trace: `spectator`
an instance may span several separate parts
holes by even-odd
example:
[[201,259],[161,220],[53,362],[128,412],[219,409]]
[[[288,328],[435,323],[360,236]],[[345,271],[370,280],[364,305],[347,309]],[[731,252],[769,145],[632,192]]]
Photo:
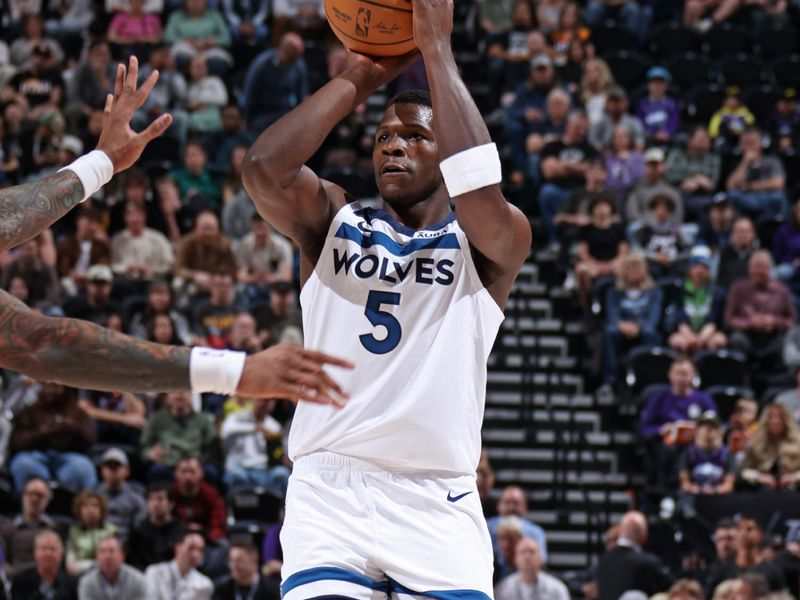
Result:
[[579,4],[575,2],[567,2],[564,6],[559,17],[558,27],[551,34],[551,38],[555,61],[560,66],[567,64],[570,45],[574,42],[582,44],[588,43],[591,36],[591,32],[589,28],[585,27],[581,21],[580,8]]
[[730,235],[730,244],[723,247],[720,254],[717,278],[717,284],[724,289],[730,289],[735,282],[748,276],[748,266],[750,259],[757,249],[758,244],[753,223],[748,217],[739,217],[733,223]]
[[646,74],[648,95],[640,100],[635,113],[644,125],[645,133],[657,143],[669,142],[678,130],[679,124],[679,108],[677,102],[667,94],[669,85],[671,81],[671,75],[665,67],[656,66],[649,69]]
[[744,131],[755,124],[755,117],[743,103],[741,99],[741,90],[734,85],[725,89],[725,98],[721,107],[713,114],[709,123],[709,134],[714,139],[717,146],[726,149],[734,148]]
[[230,32],[221,14],[216,10],[208,7],[206,0],[184,0],[183,8],[172,13],[168,20],[164,35],[165,42],[171,45],[171,49],[180,69],[184,68],[194,56],[199,55],[207,59],[210,71],[221,76],[225,75],[232,62],[228,49],[231,44]]
[[477,0],[480,18],[479,25],[488,34],[508,31],[512,26],[513,4],[508,2],[502,2],[495,0]]
[[290,280],[293,263],[293,251],[292,244],[281,235],[275,232],[271,226],[258,214],[254,213],[251,220],[250,233],[243,238],[235,247],[235,252],[238,268],[238,280],[240,284],[252,285],[262,290],[271,283],[282,280]]
[[265,0],[248,0],[244,2],[240,2],[233,0],[223,0],[221,5],[223,13],[231,32],[234,58],[237,64],[247,64],[253,56],[253,48],[267,46],[268,38],[268,23],[269,3]]
[[54,268],[43,260],[41,248],[37,239],[32,239],[19,246],[17,258],[3,270],[0,286],[7,290],[12,279],[21,278],[26,284],[28,291],[28,302],[34,306],[42,304],[49,305],[58,305],[60,293],[58,276]]
[[63,62],[64,56],[62,48],[55,39],[44,36],[44,28],[41,16],[37,14],[32,13],[25,15],[22,21],[21,36],[13,40],[10,47],[10,60],[17,68],[26,69],[34,59],[33,54],[35,47],[46,47],[50,50],[47,56],[48,60],[45,66],[53,69]]
[[128,540],[131,529],[140,521],[147,517],[147,509],[144,497],[138,485],[129,483],[130,469],[127,454],[120,449],[112,447],[105,451],[101,457],[100,472],[102,481],[94,490],[105,498],[108,514],[108,521],[115,526],[120,542],[124,543]]
[[147,516],[130,530],[129,545],[130,550],[129,559],[131,564],[140,569],[144,569],[153,564],[170,560],[172,556],[172,541],[183,531],[183,527],[174,514],[175,502],[171,484],[164,482],[158,482],[149,485],[146,492]]
[[800,263],[800,200],[793,207],[788,220],[779,227],[774,236],[773,240],[772,255],[776,264],[775,272],[777,277],[787,285],[791,285],[795,279],[795,274]]
[[731,519],[723,518],[716,524],[713,535],[713,540],[715,548],[715,555],[713,560],[706,569],[703,576],[706,592],[709,597],[713,595],[713,588],[709,587],[709,581],[714,578],[714,574],[725,565],[734,561],[737,554],[737,524]]
[[241,311],[241,307],[236,298],[233,278],[229,273],[212,274],[208,299],[199,303],[194,310],[193,329],[196,335],[203,339],[203,343],[212,347],[221,349],[226,346],[226,338],[235,321],[237,316]]
[[491,465],[487,450],[483,449],[481,452],[481,457],[477,469],[477,478],[476,483],[482,506],[484,516],[488,519],[497,515],[497,511],[496,502],[492,496],[496,481],[496,477]]
[[527,597],[535,597],[544,600],[569,600],[570,596],[566,586],[559,579],[542,571],[543,561],[538,544],[533,538],[522,538],[516,545],[514,556],[515,573],[507,577],[496,587],[495,596],[497,600],[515,600]]
[[548,98],[555,85],[555,73],[552,61],[546,54],[538,54],[530,60],[530,76],[527,81],[518,85],[514,92],[514,99],[505,112],[505,119],[506,131],[514,157],[513,172],[511,176],[512,182],[520,185],[524,179],[524,172],[527,168],[525,156],[525,151],[528,137],[534,128],[544,123],[546,119]]
[[[252,140],[251,135],[246,132],[243,126],[242,114],[238,104],[231,102],[221,109],[221,130],[212,133],[209,139],[209,147],[214,149],[209,167],[214,173],[224,173],[229,167],[233,150],[238,146],[248,148]],[[224,202],[227,206],[227,198]]]
[[589,125],[593,126],[602,120],[608,92],[615,84],[613,76],[606,62],[598,58],[592,58],[585,61],[581,83],[580,98],[585,107]]
[[737,281],[731,288],[728,294],[725,311],[725,324],[731,331],[730,346],[750,356],[763,357],[780,356],[784,335],[797,321],[797,314],[789,289],[771,276],[772,260],[767,251],[757,251],[750,258],[748,264],[748,279]]
[[209,461],[213,450],[215,434],[213,423],[208,415],[193,411],[189,392],[177,391],[166,395],[166,406],[153,413],[144,428],[141,439],[142,458],[152,463],[149,470],[149,480],[170,479],[174,468],[178,465],[179,459],[184,456],[199,456],[205,461]]
[[270,286],[269,296],[270,300],[269,305],[260,307],[253,310],[253,315],[256,320],[259,336],[263,345],[270,346],[285,341],[301,344],[303,339],[302,330],[302,316],[297,306],[294,285],[287,281],[277,281]]
[[217,585],[214,594],[214,600],[239,600],[245,598],[251,598],[261,600],[280,600],[280,581],[278,577],[272,576],[262,576],[259,572],[259,560],[257,548],[249,543],[235,543],[230,546],[228,561],[231,575]]
[[645,170],[644,156],[634,145],[634,141],[626,125],[618,125],[613,131],[613,137],[605,159],[608,176],[606,185],[621,198],[625,198],[630,190],[643,179]]
[[773,403],[763,408],[756,432],[746,452],[740,475],[743,481],[753,486],[761,486],[771,489],[796,489],[800,481],[800,433],[794,420],[785,406],[781,404]]
[[737,578],[745,575],[750,576],[754,575],[764,579],[765,587],[774,591],[783,589],[785,582],[782,572],[775,563],[761,560],[761,549],[764,538],[763,531],[756,519],[750,515],[744,514],[737,519],[736,538],[736,555],[733,561],[727,561],[719,562],[716,570],[710,572],[708,582],[709,588],[713,589],[723,581]]
[[45,513],[52,496],[49,486],[45,480],[35,477],[28,480],[21,494],[21,512],[14,518],[5,522],[0,527],[0,537],[4,559],[4,569],[6,577],[11,580],[18,574],[34,566],[34,541],[40,532],[47,530],[55,530],[57,524]]
[[[498,549],[498,541],[497,530],[500,520],[505,517],[519,517],[521,521],[521,536],[534,539],[538,543],[543,560],[547,562],[547,545],[545,533],[541,527],[525,518],[528,510],[526,494],[519,486],[507,486],[503,490],[497,503],[497,516],[489,518],[487,522],[490,535],[496,554]],[[513,553],[508,556],[513,557]],[[509,565],[513,564],[512,560]]]
[[149,566],[145,572],[147,595],[147,600],[211,600],[214,587],[210,579],[200,573],[196,568],[202,560],[205,543],[202,535],[194,532],[188,532],[176,538],[173,546],[175,558],[169,562],[163,562]]
[[90,265],[101,264],[110,264],[111,260],[110,247],[107,235],[102,225],[103,216],[101,212],[85,203],[78,210],[76,217],[74,234],[63,238],[57,245],[57,267],[63,290],[70,296],[77,295],[78,291],[84,288],[88,280],[88,272]]
[[91,265],[87,273],[87,286],[86,293],[69,299],[64,305],[64,313],[69,317],[90,321],[102,326],[107,326],[110,315],[120,313],[118,306],[111,299],[113,276],[111,268],[106,264]]
[[225,457],[225,472],[223,480],[229,490],[241,486],[262,486],[281,498],[285,495],[290,471],[283,465],[270,466],[269,442],[280,441],[283,433],[281,425],[270,414],[274,408],[275,400],[253,399],[252,410],[232,412],[221,425],[220,436]]
[[152,193],[150,179],[144,171],[135,167],[125,172],[121,182],[121,188],[118,194],[113,198],[108,217],[108,230],[110,235],[114,236],[125,229],[126,210],[129,205],[137,205],[144,211],[147,222],[151,227],[161,232],[166,231],[165,214]]
[[252,220],[257,215],[255,206],[242,186],[241,181],[241,168],[247,148],[246,146],[235,146],[231,154],[231,163],[228,171],[227,180],[223,187],[223,199],[224,203],[221,220],[224,234],[232,241],[239,241],[251,231]]
[[525,142],[525,150],[527,154],[527,162],[526,175],[533,181],[538,183],[541,177],[540,168],[541,151],[546,144],[556,141],[563,135],[570,107],[570,97],[562,88],[553,88],[547,96],[545,118],[541,121],[528,125],[528,133]]
[[707,248],[696,246],[689,258],[687,275],[672,307],[672,312],[667,319],[669,331],[673,331],[668,339],[669,346],[682,354],[692,354],[700,350],[716,350],[727,346],[727,338],[722,330],[722,320],[725,297],[724,291],[711,281],[710,270],[710,258]]
[[632,150],[641,151],[645,145],[645,135],[642,123],[636,116],[629,114],[629,106],[627,92],[621,87],[616,85],[609,88],[605,104],[603,117],[590,127],[588,139],[591,144],[599,148],[611,148],[617,128],[622,127],[626,129]]
[[737,468],[741,463],[744,457],[744,452],[755,434],[757,428],[758,404],[755,400],[743,397],[738,399],[734,405],[734,409],[729,419],[728,444],[735,453]]
[[196,140],[191,140],[186,145],[184,153],[184,166],[173,170],[169,174],[178,187],[181,199],[182,205],[193,207],[196,211],[203,210],[211,210],[218,213],[221,204],[221,190],[220,183],[208,169],[207,164],[208,158],[206,150],[202,143]]
[[585,11],[585,17],[587,24],[591,27],[598,26],[608,19],[618,20],[633,37],[642,45],[646,40],[653,14],[651,5],[640,4],[634,0],[626,0],[620,3],[609,0],[592,0],[588,4]]
[[585,185],[585,175],[592,160],[597,157],[597,152],[586,142],[587,120],[582,113],[574,112],[569,115],[565,131],[561,139],[545,145],[541,153],[541,167],[543,183],[539,193],[539,205],[549,244],[557,244],[554,218],[571,192]]
[[722,250],[729,245],[731,237],[735,215],[725,192],[720,192],[712,196],[707,215],[701,223],[696,243],[707,245],[718,261]]
[[739,143],[743,157],[738,165],[728,177],[726,183],[729,197],[735,208],[755,218],[768,216],[782,218],[786,210],[787,201],[784,189],[786,178],[782,163],[777,157],[763,154],[761,134],[757,128],[748,128],[742,133]]
[[159,278],[150,283],[147,295],[147,303],[141,311],[134,314],[129,325],[129,330],[131,334],[141,339],[148,339],[148,330],[152,328],[153,322],[157,315],[166,314],[171,320],[175,334],[183,345],[189,344],[191,336],[188,320],[183,315],[173,308],[173,301],[171,288],[167,282]]
[[35,404],[22,409],[15,417],[11,440],[14,455],[9,466],[16,490],[21,491],[29,479],[38,478],[47,481],[55,481],[74,492],[96,486],[96,474],[94,465],[83,453],[94,441],[95,435],[90,418],[76,403],[74,391],[54,383],[45,383]]
[[674,187],[665,181],[665,153],[661,148],[653,147],[647,150],[644,155],[645,165],[645,176],[631,191],[628,197],[625,208],[625,215],[628,221],[637,224],[628,230],[629,236],[633,236],[637,228],[647,221],[649,211],[653,198],[657,196],[665,196],[673,200],[674,210],[669,221],[679,227],[683,222],[684,216],[683,202],[679,191]]
[[649,208],[649,213],[636,232],[636,239],[637,245],[647,258],[649,271],[657,279],[677,275],[686,258],[686,252],[689,245],[682,233],[680,226],[674,222],[675,207],[672,198],[667,195],[658,194],[651,198]]
[[579,188],[572,192],[554,218],[556,226],[556,231],[561,247],[561,256],[564,262],[568,262],[568,253],[577,241],[580,229],[591,222],[590,205],[596,199],[603,198],[610,202],[617,213],[619,204],[616,194],[607,189],[605,184],[607,177],[604,161],[597,159],[591,162],[586,174],[586,183],[584,188]]
[[134,446],[138,445],[141,431],[146,422],[146,408],[143,402],[136,396],[128,392],[104,392],[81,390],[79,394],[79,405],[95,423],[98,443],[124,443]]
[[218,131],[222,128],[221,115],[221,108],[228,103],[228,93],[222,80],[215,75],[209,75],[208,65],[205,57],[196,54],[189,63],[189,75],[190,81],[188,89],[187,106],[189,110],[189,129],[200,134],[206,134]]
[[145,339],[161,344],[174,345],[181,345],[181,341],[177,335],[175,325],[170,315],[166,313],[159,313],[154,315],[147,330]]
[[781,153],[790,153],[799,149],[800,135],[800,110],[797,103],[797,90],[792,87],[785,87],[776,101],[776,108],[770,119],[769,132],[773,139],[777,142],[774,147]]
[[575,267],[575,275],[579,300],[586,311],[589,307],[589,291],[596,280],[606,277],[613,277],[629,250],[623,227],[619,224],[612,201],[604,196],[599,196],[590,203],[591,222],[581,228],[578,237],[578,261]]
[[175,502],[175,514],[183,525],[188,530],[200,533],[209,543],[221,543],[225,542],[226,513],[225,502],[213,486],[204,480],[203,468],[198,458],[192,457],[184,457],[179,460],[176,466],[173,487]]
[[670,184],[679,188],[684,197],[684,202],[687,212],[696,218],[701,216],[711,204],[713,194],[718,187],[721,169],[721,160],[718,154],[711,151],[711,140],[706,129],[701,126],[696,126],[692,131],[685,150],[679,147],[673,148],[668,155],[666,165],[665,178]]
[[[536,24],[532,4],[527,0],[516,0],[513,7],[512,20],[512,26],[508,31],[491,33],[488,37],[486,43],[486,59],[488,71],[488,82],[497,91],[513,90],[517,85],[519,80],[524,80],[529,72],[527,63],[532,56],[529,46],[529,38],[533,32],[542,35],[536,29]],[[546,47],[546,41],[542,44]]]
[[767,580],[763,576],[756,573],[745,573],[736,579],[733,585],[732,593],[735,600],[761,600],[768,597],[770,590]]
[[126,229],[116,234],[111,241],[112,268],[118,274],[134,282],[146,281],[151,280],[155,277],[163,277],[169,273],[175,260],[172,247],[168,239],[160,232],[147,227],[146,212],[143,206],[135,203],[128,202],[125,212]]
[[182,239],[177,251],[177,258],[175,266],[175,273],[185,286],[191,284],[186,293],[192,293],[196,291],[210,292],[212,274],[224,272],[233,275],[236,271],[236,261],[229,242],[219,232],[219,222],[215,214],[209,211],[202,211],[197,217],[193,232]]
[[64,550],[62,541],[58,534],[49,530],[44,530],[37,534],[34,541],[34,566],[16,575],[11,582],[11,600],[32,600],[42,598],[57,600],[77,600],[76,580],[61,567],[64,554]]
[[230,350],[241,351],[251,354],[259,352],[264,348],[257,333],[256,321],[253,316],[247,312],[240,312],[236,317],[226,337],[227,339],[226,348]]
[[516,547],[523,537],[523,528],[521,518],[514,516],[506,516],[499,519],[496,530],[497,542],[497,547],[494,554],[495,566],[494,578],[496,583],[509,577],[516,570],[514,558],[515,558]]
[[715,413],[703,413],[695,421],[695,436],[694,443],[688,446],[682,454],[678,464],[681,491],[692,494],[727,494],[732,492],[735,478],[732,456],[727,447],[723,445],[721,422]]
[[734,15],[734,14],[742,4],[741,0],[689,0],[684,4],[683,15],[683,24],[701,33],[705,33],[717,25],[724,22]]
[[159,15],[145,12],[145,0],[129,0],[127,10],[115,13],[111,20],[108,30],[107,37],[109,42],[119,47],[124,58],[134,54],[138,55],[143,54],[153,45],[162,42],[162,23]]
[[577,96],[579,93],[581,80],[583,75],[584,65],[587,59],[594,57],[594,47],[590,44],[585,44],[579,40],[572,40],[567,47],[566,64],[559,66],[557,73],[559,80],[567,91],[573,96]]
[[[781,405],[785,408],[796,423],[800,423],[800,369],[797,364],[793,364],[794,371],[795,387],[781,392],[775,397],[774,402]],[[797,328],[794,328],[787,336],[787,341],[790,336],[797,335]],[[786,356],[786,345],[784,348],[784,356]],[[791,364],[787,362],[787,365]]]
[[700,583],[695,580],[684,578],[676,581],[670,588],[667,593],[668,600],[705,600],[705,596]]
[[598,589],[598,600],[617,600],[627,590],[638,590],[650,595],[666,590],[673,581],[669,571],[657,557],[643,550],[648,536],[648,524],[645,516],[641,512],[632,511],[624,514],[620,522],[620,535],[615,547],[605,552],[600,558],[597,571]]
[[88,116],[90,110],[100,110],[104,108],[107,94],[113,92],[117,66],[112,60],[111,52],[108,42],[102,39],[97,39],[90,44],[85,60],[80,63],[74,76],[74,83],[75,97],[71,99],[83,114]]
[[660,338],[658,327],[661,314],[662,298],[661,290],[655,287],[648,273],[644,256],[635,253],[625,255],[619,267],[616,287],[609,290],[605,300],[606,317],[603,335],[603,376],[606,386],[597,393],[609,394],[618,377],[618,355],[636,346],[647,346],[658,345]]
[[76,523],[70,527],[67,546],[66,567],[68,572],[75,577],[80,576],[94,566],[94,560],[97,555],[99,541],[106,537],[116,535],[116,526],[106,521],[107,513],[107,504],[104,496],[92,491],[84,490],[75,497],[73,504],[73,512]]
[[[309,77],[306,63],[303,57],[305,46],[302,38],[295,33],[287,33],[281,39],[278,47],[264,51],[253,60],[246,73],[244,87],[244,107],[245,117],[252,132],[258,134],[305,99],[309,92]],[[265,81],[269,81],[273,84],[267,89],[261,84]]]
[[[242,166],[247,149],[247,146],[243,145],[234,147],[231,152],[226,174],[222,184],[222,189],[223,209],[239,195],[247,196],[242,183]],[[242,238],[244,234],[236,236],[236,239]],[[247,201],[252,205],[254,204],[247,197]],[[256,213],[254,208],[251,214]],[[249,231],[249,221],[247,227]]]
[[97,545],[96,568],[81,577],[78,589],[79,600],[108,600],[108,589],[113,590],[113,600],[140,600],[145,597],[145,590],[146,586],[143,574],[132,567],[124,564],[125,554],[122,543],[118,538],[111,536],[101,539]]

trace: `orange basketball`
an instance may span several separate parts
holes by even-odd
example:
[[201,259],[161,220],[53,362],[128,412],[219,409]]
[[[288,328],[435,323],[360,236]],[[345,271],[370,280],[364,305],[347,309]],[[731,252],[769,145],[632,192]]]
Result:
[[413,35],[412,20],[412,0],[323,0],[328,21],[335,34],[346,47],[355,52],[375,56],[398,56],[412,51],[416,46]]

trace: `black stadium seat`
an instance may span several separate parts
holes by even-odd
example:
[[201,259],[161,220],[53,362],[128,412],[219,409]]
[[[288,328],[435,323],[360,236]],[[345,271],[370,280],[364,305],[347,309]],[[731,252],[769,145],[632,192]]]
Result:
[[663,59],[685,52],[695,52],[701,50],[701,39],[697,33],[678,24],[673,23],[654,27],[650,30],[648,48],[653,55],[658,58]]
[[600,55],[617,50],[628,50],[637,47],[637,42],[633,37],[626,29],[612,21],[607,21],[604,24],[592,29],[591,40],[598,54]]
[[672,77],[672,83],[685,91],[707,83],[711,70],[711,64],[709,60],[705,55],[694,52],[687,52],[682,54],[676,55],[666,61],[664,65],[669,71]]
[[758,123],[767,123],[775,108],[775,103],[780,94],[774,86],[766,84],[748,88],[743,91],[742,98],[745,104],[753,113]]
[[746,357],[737,351],[721,350],[713,351],[707,350],[698,353],[695,357],[694,361],[701,387],[705,389],[715,386],[746,386],[748,382],[748,373]]
[[727,422],[734,410],[736,402],[741,398],[753,398],[754,394],[752,389],[746,387],[736,386],[713,386],[704,390],[714,399],[717,406],[718,415],[723,422]]
[[686,109],[687,114],[693,122],[707,123],[713,114],[720,108],[725,95],[723,88],[717,85],[712,84],[699,86],[690,91],[686,96],[687,100]]
[[780,86],[785,86],[800,87],[800,55],[795,54],[775,59],[770,62],[771,71],[775,83]]
[[629,88],[634,87],[642,83],[645,79],[645,74],[651,64],[646,57],[638,53],[624,50],[608,53],[603,56],[611,70],[617,83],[625,88]]
[[637,395],[648,386],[655,384],[663,384],[668,382],[667,376],[671,363],[677,355],[676,351],[663,347],[656,347],[652,348],[636,348],[628,355],[625,382],[630,395]]
[[758,34],[756,38],[756,47],[763,58],[767,60],[778,59],[782,57],[796,53],[800,48],[798,48],[798,31],[793,28],[787,28],[783,29],[768,29]]
[[718,78],[718,83],[725,86],[736,86],[743,88],[758,85],[764,81],[765,75],[762,62],[759,58],[743,53],[721,59],[716,65],[716,70]]
[[721,58],[730,55],[742,52],[752,52],[752,42],[746,30],[740,27],[726,23],[724,23],[715,27],[705,34],[702,43],[703,51],[713,58]]
[[227,500],[232,516],[238,524],[255,523],[262,524],[278,522],[285,501],[260,487],[242,487],[229,491]]
[[780,218],[767,216],[759,219],[756,224],[756,229],[757,235],[761,248],[772,250],[773,242],[774,236],[777,231],[784,223],[784,219]]

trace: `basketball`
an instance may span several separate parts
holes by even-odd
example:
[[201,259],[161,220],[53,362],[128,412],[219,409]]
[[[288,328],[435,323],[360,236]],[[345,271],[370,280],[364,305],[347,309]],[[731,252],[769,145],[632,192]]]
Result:
[[328,21],[334,33],[343,44],[352,51],[367,55],[383,57],[403,55],[411,51],[416,47],[413,35],[412,20],[412,0],[323,0]]

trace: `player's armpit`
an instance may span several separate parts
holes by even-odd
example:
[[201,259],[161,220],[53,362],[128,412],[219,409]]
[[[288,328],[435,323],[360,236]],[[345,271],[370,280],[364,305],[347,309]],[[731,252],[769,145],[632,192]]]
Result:
[[73,319],[46,317],[30,309],[6,292],[0,291],[0,366],[14,370],[41,381],[53,381],[74,387],[112,391],[166,391],[190,388],[189,373],[190,348],[161,345],[143,341],[100,327],[90,322]]

